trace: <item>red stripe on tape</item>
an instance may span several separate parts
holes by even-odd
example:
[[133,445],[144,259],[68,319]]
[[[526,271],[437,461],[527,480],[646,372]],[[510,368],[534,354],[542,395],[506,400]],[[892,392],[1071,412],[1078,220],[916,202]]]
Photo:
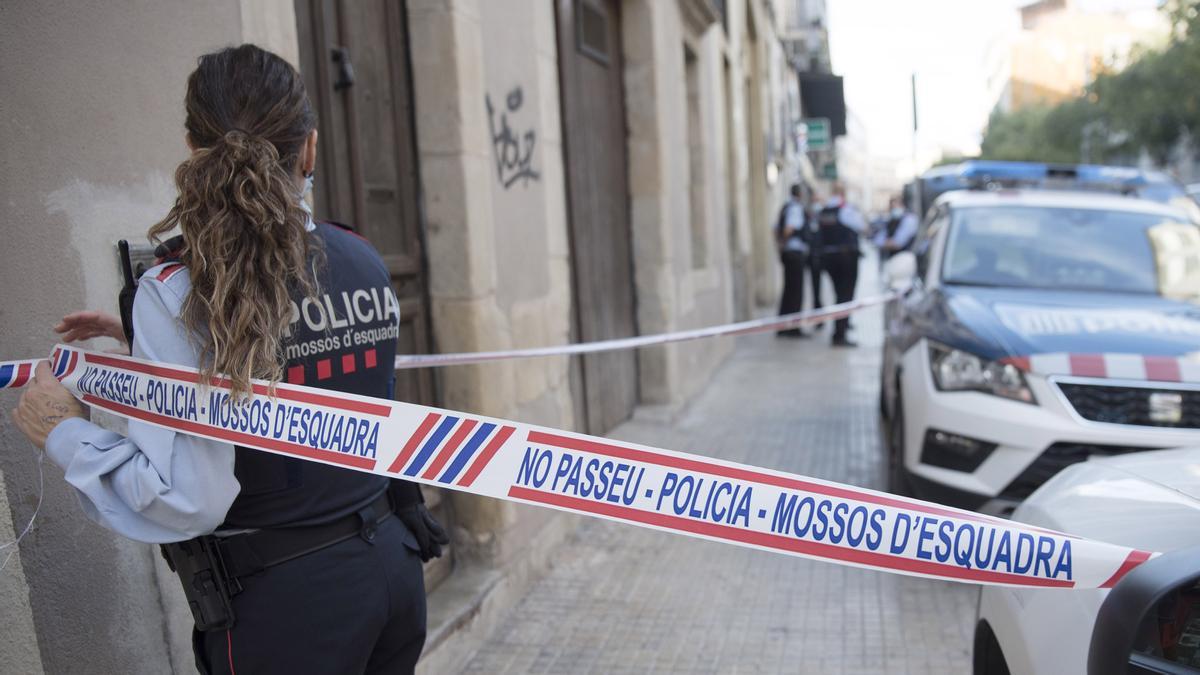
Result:
[[1123,563],[1109,579],[1099,586],[1099,588],[1112,588],[1117,583],[1130,571],[1150,558],[1150,553],[1145,551],[1135,550],[1130,552]]
[[455,432],[438,455],[422,475],[426,479],[434,479],[473,429],[477,425],[477,421],[472,419],[463,419]]
[[1071,588],[1076,585],[1073,581],[1041,578],[1001,572],[965,568],[929,561],[917,560],[881,553],[847,548],[830,544],[807,541],[781,535],[747,530],[715,523],[697,521],[677,516],[650,512],[605,502],[597,502],[513,485],[508,492],[509,497],[586,513],[590,513],[653,526],[773,549],[803,554],[825,559],[856,563],[886,570],[895,570],[971,581],[1026,586]]
[[408,461],[419,445],[425,438],[436,422],[440,419],[441,415],[437,413],[429,412],[413,434],[408,440],[399,454],[388,468],[388,473],[398,473]]
[[1182,379],[1181,370],[1179,362],[1176,358],[1160,356],[1144,356],[1146,376],[1148,380],[1175,382],[1180,382]]
[[1107,377],[1107,371],[1105,361],[1103,355],[1095,354],[1070,354],[1069,357],[1071,374],[1076,376],[1087,377],[1103,378]]
[[32,368],[31,364],[27,363],[24,363],[19,365],[12,383],[8,386],[15,388],[24,386],[29,380],[31,376]]
[[469,487],[496,453],[516,430],[512,426],[503,426],[492,438],[484,449],[472,464],[465,476],[457,483],[464,487]]
[[[255,394],[267,396],[382,417],[390,417],[392,408],[387,405],[354,400],[347,400],[329,395],[293,390],[284,386],[277,385],[273,393],[265,385],[255,384],[253,390]],[[85,358],[90,362],[110,367],[121,368],[132,371],[193,384],[197,383],[199,378],[196,373],[178,369],[89,353]],[[225,378],[214,377],[210,381],[211,385],[217,387],[229,387],[231,381]]]
[[[617,458],[648,463],[770,485],[909,510],[1010,527],[1010,522],[988,516],[899,499],[885,495],[864,492],[785,477],[737,467],[731,467],[699,460],[669,455],[539,431],[530,431],[528,437],[529,442],[549,445]],[[1077,537],[1047,530],[1040,531],[1070,538]]]
[[229,442],[266,448],[284,454],[329,462],[373,472],[376,463],[374,459],[314,448],[205,425],[195,422],[153,413],[123,404],[117,403],[89,394],[83,394],[83,400],[91,405],[110,410],[132,418],[164,425],[174,429],[217,438]]

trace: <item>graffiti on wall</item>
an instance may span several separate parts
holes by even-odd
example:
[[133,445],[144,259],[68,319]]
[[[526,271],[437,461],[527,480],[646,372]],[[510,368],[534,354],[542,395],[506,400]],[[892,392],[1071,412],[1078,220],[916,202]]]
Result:
[[523,133],[515,131],[510,124],[510,116],[515,116],[524,104],[522,88],[518,85],[507,94],[505,101],[505,110],[496,111],[489,95],[485,94],[485,101],[494,156],[500,182],[506,190],[519,181],[527,185],[529,181],[540,181],[540,175],[533,167],[532,163],[537,131],[531,128]]

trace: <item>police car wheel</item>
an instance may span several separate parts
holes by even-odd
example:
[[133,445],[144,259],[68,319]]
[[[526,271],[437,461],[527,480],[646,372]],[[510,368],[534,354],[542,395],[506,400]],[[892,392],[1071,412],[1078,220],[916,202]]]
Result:
[[902,496],[909,496],[911,492],[906,470],[904,466],[904,444],[905,432],[903,406],[900,394],[897,390],[893,406],[892,415],[887,419],[887,423],[888,491],[894,494]]
[[1000,645],[997,640],[991,628],[986,621],[980,621],[976,626],[973,649],[973,675],[1011,675],[1008,667]]

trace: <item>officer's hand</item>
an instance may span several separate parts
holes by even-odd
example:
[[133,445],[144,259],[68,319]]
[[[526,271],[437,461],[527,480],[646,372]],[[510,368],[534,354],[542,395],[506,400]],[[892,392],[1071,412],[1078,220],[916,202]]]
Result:
[[25,387],[17,408],[12,411],[12,417],[16,425],[36,447],[44,449],[47,437],[54,428],[65,419],[72,417],[85,417],[85,411],[81,403],[54,377],[48,361],[42,361],[37,364],[33,381]]
[[99,311],[83,311],[66,315],[54,330],[61,335],[63,340],[68,343],[99,337],[109,337],[123,344],[128,348],[121,321],[118,317]]
[[442,547],[449,544],[450,540],[445,530],[436,520],[423,504],[418,503],[398,508],[396,514],[414,535],[420,549],[420,556],[423,562],[427,562],[431,559],[442,556]]

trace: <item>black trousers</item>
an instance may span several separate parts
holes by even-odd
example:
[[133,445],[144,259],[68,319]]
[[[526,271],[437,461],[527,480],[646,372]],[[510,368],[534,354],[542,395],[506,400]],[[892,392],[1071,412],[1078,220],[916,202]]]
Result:
[[[829,273],[834,289],[836,303],[840,304],[853,299],[857,282],[859,258],[857,252],[840,252],[835,254],[822,256],[822,267]],[[850,319],[847,317],[835,320],[834,339],[845,339]]]
[[795,313],[803,310],[804,284],[804,272],[807,261],[807,254],[801,251],[783,250],[780,254],[783,269],[784,281],[779,310],[780,315]]
[[422,566],[415,538],[396,516],[383,520],[372,543],[358,536],[268,569],[262,573],[242,578],[243,592],[233,598],[236,623],[229,631],[193,632],[193,644],[199,672],[213,675],[310,674],[412,674],[424,643],[426,631],[426,605]]
[[822,308],[821,291],[821,282],[823,270],[815,256],[809,258],[808,264],[809,268],[813,298],[812,306],[814,310],[818,310]]

